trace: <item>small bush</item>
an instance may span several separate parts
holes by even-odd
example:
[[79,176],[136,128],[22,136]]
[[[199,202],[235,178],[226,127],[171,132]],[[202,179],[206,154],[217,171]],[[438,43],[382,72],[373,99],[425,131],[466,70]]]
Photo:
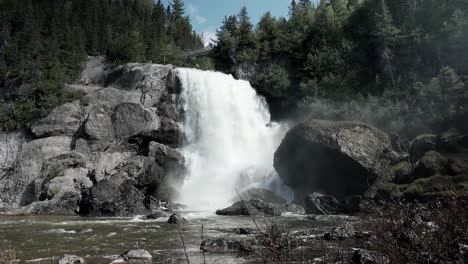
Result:
[[391,263],[467,263],[468,257],[463,248],[468,244],[468,196],[464,193],[455,190],[450,192],[450,197],[436,200],[427,205],[411,204],[388,204],[383,207],[374,211],[369,220],[369,228],[373,235],[364,246],[372,252],[377,252],[389,259]]

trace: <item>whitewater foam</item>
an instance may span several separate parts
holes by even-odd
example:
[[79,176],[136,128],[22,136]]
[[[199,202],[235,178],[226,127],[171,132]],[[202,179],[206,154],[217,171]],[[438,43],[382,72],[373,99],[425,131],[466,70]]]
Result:
[[273,155],[285,132],[285,128],[270,121],[270,116],[268,108],[264,99],[260,97],[247,81],[236,80],[231,76],[222,73],[189,69],[178,69],[177,73],[182,85],[181,104],[184,115],[181,125],[185,136],[185,145],[181,150],[185,157],[187,173],[181,192],[180,202],[188,205],[191,210],[207,210],[212,211],[232,204],[232,198],[236,197],[236,189],[241,191],[249,186],[277,177],[273,167]]

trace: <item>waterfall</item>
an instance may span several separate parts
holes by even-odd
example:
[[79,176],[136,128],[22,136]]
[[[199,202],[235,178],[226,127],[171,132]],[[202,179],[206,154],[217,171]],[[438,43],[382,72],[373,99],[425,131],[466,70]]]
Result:
[[185,181],[180,191],[180,202],[188,205],[190,209],[199,210],[213,210],[225,207],[231,204],[236,195],[236,189],[240,191],[250,186],[257,186],[274,181],[277,177],[273,167],[273,156],[284,134],[285,129],[280,125],[270,122],[270,114],[264,98],[260,97],[247,81],[235,80],[232,76],[221,73],[180,68],[177,73],[182,85],[181,104],[184,116],[181,126],[185,137],[185,143],[181,150],[186,159],[186,171]]

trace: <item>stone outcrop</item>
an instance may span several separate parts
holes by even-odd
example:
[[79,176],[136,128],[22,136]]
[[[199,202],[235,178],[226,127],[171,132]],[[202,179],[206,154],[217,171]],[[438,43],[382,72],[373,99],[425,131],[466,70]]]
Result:
[[54,110],[46,117],[34,123],[31,127],[31,131],[35,137],[40,138],[54,136],[64,135],[72,137],[78,130],[81,125],[83,117],[81,107],[78,100],[73,102],[64,104],[64,105],[58,107]]
[[216,212],[217,215],[254,215],[273,216],[277,216],[281,215],[281,212],[275,208],[272,204],[265,202],[260,199],[253,199],[248,201],[239,201],[227,208],[218,210]]
[[102,57],[90,57],[78,83],[65,85],[67,90],[83,93],[83,97],[79,100],[67,103],[56,108],[47,116],[34,122],[27,131],[11,133],[0,132],[0,207],[24,207],[27,212],[49,214],[109,216],[126,216],[136,214],[150,214],[158,205],[158,200],[169,200],[175,195],[171,184],[182,181],[184,157],[172,148],[178,145],[180,131],[177,123],[179,116],[177,103],[180,89],[172,66],[148,64],[128,64],[114,67]]
[[320,194],[321,193],[313,193],[306,196],[304,200],[304,206],[306,214],[327,215],[334,215],[341,214],[345,212],[345,207],[337,200],[333,196]]
[[348,196],[361,195],[372,197],[375,193],[377,185],[392,180],[391,165],[400,161],[402,157],[393,150],[388,136],[383,132],[369,125],[353,122],[339,122],[315,120],[297,125],[288,132],[275,154],[274,161],[275,168],[284,182],[294,190],[298,199],[302,199],[307,193],[319,192],[334,196],[338,199],[342,199]]

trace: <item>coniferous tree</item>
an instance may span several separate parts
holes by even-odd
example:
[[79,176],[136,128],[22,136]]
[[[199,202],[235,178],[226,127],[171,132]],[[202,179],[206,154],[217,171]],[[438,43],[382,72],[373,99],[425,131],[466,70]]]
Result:
[[171,3],[173,18],[174,20],[178,20],[182,18],[185,12],[184,9],[184,2],[183,4],[182,0],[173,0],[173,2]]

